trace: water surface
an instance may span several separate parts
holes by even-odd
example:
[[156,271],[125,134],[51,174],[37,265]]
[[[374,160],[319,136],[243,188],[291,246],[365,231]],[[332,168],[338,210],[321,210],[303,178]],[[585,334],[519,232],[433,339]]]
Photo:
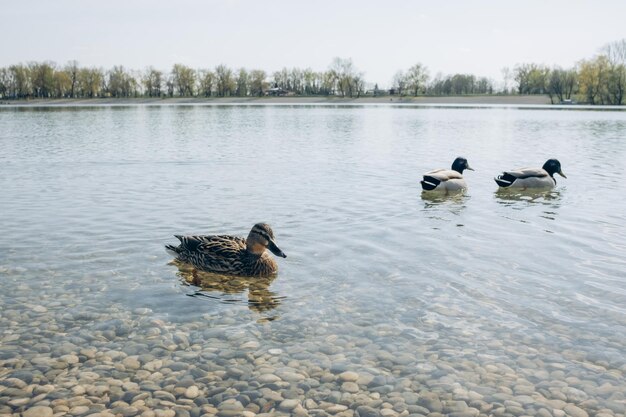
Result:
[[[576,415],[572,405],[591,414],[624,415],[626,384],[626,235],[625,184],[622,175],[626,150],[626,112],[501,108],[447,108],[373,106],[135,106],[123,107],[0,108],[0,287],[0,378],[10,378],[21,369],[32,373],[29,385],[57,384],[64,375],[37,368],[37,356],[54,360],[69,354],[80,358],[63,372],[93,368],[84,346],[108,353],[112,363],[144,353],[200,367],[213,362],[230,369],[239,363],[232,352],[252,350],[255,359],[242,374],[228,375],[197,385],[215,408],[231,397],[209,397],[211,388],[247,381],[249,390],[264,386],[252,382],[266,362],[275,373],[285,366],[306,377],[309,391],[282,377],[286,385],[270,386],[287,398],[296,397],[308,411],[304,400],[343,405],[350,410],[366,403],[380,410],[387,403],[412,413],[459,412],[451,402],[464,401],[472,412],[515,414],[516,402],[525,414]],[[287,259],[280,259],[278,276],[260,283],[209,278],[203,289],[189,284],[162,247],[175,241],[172,234],[247,234],[253,223],[270,222]],[[558,178],[556,189],[542,194],[499,193],[492,177],[503,169],[541,165],[551,156],[559,159],[569,179]],[[436,167],[448,167],[461,154],[476,171],[464,173],[470,188],[465,195],[444,199],[422,197],[419,185],[422,173]],[[0,406],[15,412],[34,405],[51,406],[52,397],[34,398],[26,388],[24,405],[0,391]],[[337,376],[346,370],[360,374],[357,393]],[[139,382],[131,367],[122,375],[101,371],[102,377]],[[281,401],[266,399],[268,410],[248,408],[256,412],[280,409]],[[424,400],[434,393],[444,402],[441,410]],[[37,349],[37,343],[49,343],[53,351]],[[68,387],[53,391],[70,398]],[[406,392],[417,394],[420,400],[408,401]],[[428,411],[406,408],[418,404]],[[403,398],[405,409],[393,399]]]

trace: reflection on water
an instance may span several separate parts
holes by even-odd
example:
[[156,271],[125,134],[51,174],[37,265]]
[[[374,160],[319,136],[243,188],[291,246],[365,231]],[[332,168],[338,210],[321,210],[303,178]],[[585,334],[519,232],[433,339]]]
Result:
[[[552,221],[556,219],[562,200],[562,192],[560,188],[548,189],[528,189],[524,190],[518,189],[505,189],[499,188],[494,194],[497,203],[509,209],[516,210],[519,214],[515,215],[523,217],[511,220],[516,220],[522,223],[530,223],[534,215]],[[543,230],[549,234],[554,232],[551,227]],[[507,213],[503,216],[511,219],[511,213]],[[539,209],[540,212],[533,214],[533,208]]]
[[554,220],[561,203],[561,193],[560,189],[539,190],[526,190],[500,189],[494,194],[498,203],[512,208],[516,210],[522,210],[529,205],[537,204],[546,206],[550,209],[543,209],[541,216],[550,220]]
[[500,188],[495,192],[495,196],[499,204],[514,206],[521,206],[517,203],[528,203],[533,204],[535,203],[547,205],[552,205],[556,208],[560,205],[561,195],[560,189],[538,189],[534,190],[528,189],[524,190],[518,189],[512,189]]
[[[194,297],[213,299],[225,303],[246,303],[249,309],[260,313],[270,311],[278,307],[284,298],[269,289],[276,276],[264,277],[243,277],[200,271],[188,264],[174,260],[169,263],[178,267],[177,275],[181,278],[183,285],[191,287],[194,292],[185,294]],[[236,295],[242,295],[247,294],[247,300],[232,297]]]
[[[451,215],[455,218],[460,216],[463,210],[467,207],[470,197],[465,194],[465,191],[460,191],[446,194],[422,192],[421,194],[421,198],[424,204],[424,211],[428,217],[432,219],[448,221],[451,220],[449,215]],[[463,226],[460,222],[457,226]]]
[[[55,416],[76,406],[76,416],[94,413],[142,414],[147,405],[172,415],[240,415],[244,403],[257,413],[267,405],[298,402],[293,415],[338,415],[353,415],[357,403],[386,408],[388,415],[434,415],[624,416],[626,306],[624,182],[617,176],[626,151],[626,112],[596,112],[500,109],[431,109],[372,107],[217,107],[139,107],[9,111],[0,110],[0,370],[0,415],[19,415],[30,405],[55,407]],[[258,221],[274,224],[289,257],[282,261],[276,279],[226,277],[179,266],[177,277],[163,248],[173,233],[241,233],[240,226]],[[562,157],[572,178],[545,192],[496,191],[490,171],[513,160],[538,160],[538,153]],[[468,194],[449,195],[421,194],[415,175],[431,165],[433,149],[453,149],[488,169],[474,173]]]

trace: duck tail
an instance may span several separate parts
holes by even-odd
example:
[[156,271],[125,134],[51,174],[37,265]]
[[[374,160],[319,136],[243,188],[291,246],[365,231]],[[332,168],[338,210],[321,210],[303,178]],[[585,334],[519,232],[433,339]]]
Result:
[[[171,254],[177,257],[179,254],[180,256],[180,246],[169,245],[165,245],[165,250]],[[182,236],[174,235],[179,240],[182,242]]]
[[435,189],[440,183],[441,181],[431,176],[425,175],[422,181],[420,182],[424,191],[431,191]]
[[508,173],[504,173],[494,178],[495,182],[501,187],[505,188],[511,186],[513,183],[517,178],[514,176]]
[[165,247],[166,251],[176,257],[180,254],[179,247],[178,247],[171,245],[165,245]]

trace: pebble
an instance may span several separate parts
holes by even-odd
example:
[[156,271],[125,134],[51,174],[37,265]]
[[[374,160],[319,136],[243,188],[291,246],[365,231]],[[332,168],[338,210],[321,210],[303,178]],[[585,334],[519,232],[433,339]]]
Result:
[[142,366],[141,365],[138,359],[133,357],[126,357],[122,362],[123,365],[127,368],[132,370],[136,370],[140,368]]
[[373,408],[368,406],[362,405],[363,406],[358,406],[356,409],[356,413],[358,417],[379,417],[381,413],[377,410]]
[[53,409],[49,407],[45,406],[35,406],[29,408],[22,412],[22,417],[52,417],[53,415]]
[[24,398],[20,398],[14,399],[8,401],[8,404],[14,407],[20,407],[29,403],[30,402],[30,398],[26,398],[28,397]]
[[426,408],[432,412],[436,412],[439,413],[443,411],[443,405],[437,394],[433,393],[425,393],[419,397],[418,401],[418,405],[422,406]]
[[74,416],[80,416],[87,413],[89,411],[89,407],[88,406],[84,406],[81,405],[77,406],[70,408],[69,413],[70,414]]
[[345,382],[356,382],[359,378],[359,374],[355,373],[357,372],[346,371],[339,374],[338,377],[339,380]]
[[342,390],[351,393],[357,393],[359,390],[359,385],[354,382],[344,382],[341,387]]
[[[97,295],[107,284],[99,277],[75,287],[62,280],[54,297],[42,297],[33,304],[32,289],[25,281],[16,285],[12,300],[0,294],[0,395],[0,416],[25,417],[83,416],[102,417],[199,417],[211,415],[227,416],[366,417],[590,417],[624,417],[626,361],[618,354],[623,346],[617,336],[609,334],[594,339],[583,329],[574,336],[567,327],[555,322],[549,333],[506,326],[491,329],[488,319],[460,327],[458,319],[476,311],[462,311],[456,298],[431,292],[425,296],[442,307],[424,311],[417,301],[413,309],[400,305],[392,313],[403,325],[402,329],[374,318],[337,294],[337,314],[351,314],[346,322],[306,319],[302,322],[284,314],[279,320],[257,321],[260,311],[234,308],[206,309],[202,320],[166,318],[157,307],[126,309],[120,305],[76,303]],[[612,348],[595,352],[594,344]]]
[[241,345],[240,346],[241,349],[251,350],[258,349],[260,345],[259,342],[255,341],[250,341],[246,342]]
[[194,385],[187,388],[184,394],[185,397],[191,399],[198,397],[199,393],[199,388],[196,386]]
[[294,399],[287,399],[282,401],[278,407],[279,410],[282,411],[286,412],[290,412],[298,406],[300,405],[300,400]]
[[574,417],[589,417],[588,413],[584,410],[572,404],[568,404],[564,407],[563,411],[569,416]]
[[264,374],[257,377],[257,379],[260,383],[267,384],[275,383],[276,382],[281,381],[281,378],[273,374]]

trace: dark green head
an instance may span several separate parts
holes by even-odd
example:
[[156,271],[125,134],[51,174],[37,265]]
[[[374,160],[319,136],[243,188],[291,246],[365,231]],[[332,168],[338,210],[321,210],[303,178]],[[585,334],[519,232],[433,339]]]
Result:
[[563,172],[561,166],[560,162],[556,159],[548,159],[542,167],[552,178],[556,172],[557,173],[561,176],[565,178],[567,178]]
[[454,161],[452,165],[452,170],[456,171],[462,174],[465,169],[474,171],[473,170],[469,165],[467,159],[463,157],[457,157]]

